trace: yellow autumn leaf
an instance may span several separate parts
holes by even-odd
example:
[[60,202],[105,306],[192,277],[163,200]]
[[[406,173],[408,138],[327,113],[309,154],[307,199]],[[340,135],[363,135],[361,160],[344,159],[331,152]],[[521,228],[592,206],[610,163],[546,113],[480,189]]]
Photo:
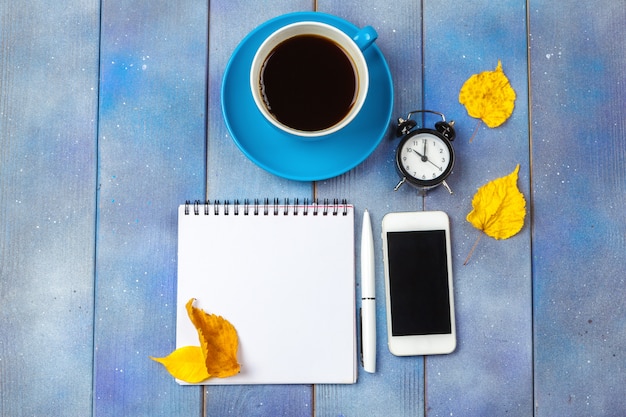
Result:
[[[519,163],[512,173],[492,181],[479,188],[472,200],[472,211],[465,217],[474,227],[495,239],[506,239],[512,237],[522,229],[526,213],[526,202],[517,185],[518,175],[520,167]],[[475,244],[465,262],[466,265],[476,246]]]
[[177,349],[169,355],[163,358],[149,357],[153,360],[162,364],[172,376],[180,380],[190,383],[199,383],[209,378],[210,376],[206,369],[204,357],[201,347],[197,346],[187,346]]
[[237,360],[238,338],[236,330],[232,324],[222,317],[211,314],[193,306],[195,299],[191,298],[186,305],[186,310],[190,319],[197,330],[200,341],[200,346],[186,346],[177,349],[169,355],[163,358],[149,357],[155,361],[161,363],[171,375],[180,380],[190,383],[199,383],[213,376],[223,378],[235,375],[239,372],[240,366]]
[[238,339],[236,330],[232,324],[220,316],[209,314],[193,306],[194,299],[190,299],[186,305],[187,312],[198,333],[202,350],[204,355],[206,369],[211,376],[223,378],[235,375],[240,371],[240,365],[237,360],[238,343]]
[[465,106],[469,115],[474,118],[482,120],[488,127],[492,128],[497,127],[504,123],[511,115],[513,111],[516,94],[502,69],[502,65],[499,60],[495,71],[486,71],[473,75],[465,82],[460,91],[459,98],[459,102]]

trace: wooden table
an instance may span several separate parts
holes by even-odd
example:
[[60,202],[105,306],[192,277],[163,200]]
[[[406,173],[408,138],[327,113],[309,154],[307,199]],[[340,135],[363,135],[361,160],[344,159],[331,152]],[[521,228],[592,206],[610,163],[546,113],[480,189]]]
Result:
[[[52,2],[1,2],[0,16],[0,416],[196,416],[621,416],[626,412],[626,166],[626,2],[610,0],[588,2],[529,0],[421,1],[203,1],[59,0]],[[176,206],[189,198],[346,197],[356,206],[359,231],[362,211],[369,208],[377,236],[383,214],[393,211],[445,209],[452,221],[456,305],[459,343],[455,353],[445,356],[396,358],[386,350],[384,302],[378,302],[378,373],[361,372],[355,385],[180,387],[149,355],[165,355],[175,348]],[[398,179],[393,166],[394,140],[386,139],[364,163],[337,178],[312,183],[287,180],[261,170],[242,154],[231,139],[220,110],[220,85],[228,59],[241,39],[259,24],[286,12],[314,10],[334,14],[361,26],[373,25],[380,35],[377,43],[390,65],[394,86],[394,118],[420,108],[439,110],[456,121],[458,163],[449,181],[453,196],[440,187],[423,198],[407,187],[392,191]],[[461,265],[479,233],[465,219],[478,186],[512,171],[520,163],[519,187],[527,199],[527,218],[522,232],[506,241],[483,237],[468,266]],[[472,74],[495,68],[499,59],[517,94],[515,112],[505,124],[492,130],[482,125],[470,144],[476,122],[457,101],[461,85]],[[382,261],[377,258],[377,290],[383,292]]]

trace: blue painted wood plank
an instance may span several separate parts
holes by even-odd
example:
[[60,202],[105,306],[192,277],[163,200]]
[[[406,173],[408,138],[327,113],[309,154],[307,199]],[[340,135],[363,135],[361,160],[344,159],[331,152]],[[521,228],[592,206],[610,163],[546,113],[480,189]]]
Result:
[[54,415],[59,416],[86,416],[91,414],[92,335],[96,169],[96,122],[97,102],[99,5],[98,1],[70,0],[49,4],[0,3],[0,416]]
[[626,106],[626,49],[622,40],[625,36],[626,5],[622,2],[603,1],[586,4],[555,5],[545,1],[530,1],[531,63],[532,72],[534,229],[533,250],[535,327],[535,399],[537,416],[555,416],[623,415],[626,405],[623,389],[626,384],[626,325],[624,320],[626,304],[624,296],[626,269],[625,214]]
[[[412,416],[424,415],[424,370],[422,357],[409,357],[401,358],[393,356],[387,349],[382,256],[381,223],[383,215],[391,211],[422,210],[422,199],[415,192],[405,187],[397,192],[392,191],[399,179],[394,168],[394,150],[398,140],[393,137],[394,129],[390,122],[388,134],[370,157],[356,168],[337,178],[316,183],[317,194],[321,197],[344,196],[356,205],[357,249],[360,234],[363,210],[368,209],[372,218],[373,233],[375,237],[377,309],[377,373],[368,375],[360,366],[357,385],[349,386],[323,385],[316,387],[316,416],[357,416],[361,415]],[[318,1],[318,10],[340,16],[360,27],[367,25],[373,26],[380,35],[376,43],[386,58],[392,75],[395,98],[392,113],[394,119],[415,108],[421,108],[422,98],[422,64],[421,11],[419,2],[409,1],[398,1],[387,4],[372,1],[346,2]],[[357,283],[360,264],[357,252]],[[357,289],[357,300],[360,296],[360,284]]]
[[[265,197],[268,192],[270,197],[311,196],[311,183],[293,181],[281,178],[262,169],[249,160],[234,142],[224,120],[221,99],[222,82],[227,65],[233,53],[247,34],[262,24],[271,19],[287,13],[312,10],[309,1],[298,1],[279,1],[267,2],[261,7],[252,8],[245,2],[220,1],[212,2],[209,29],[209,45],[210,51],[208,67],[208,75],[209,101],[207,191],[212,198],[240,198]],[[249,130],[254,136],[255,126],[249,125]]]
[[162,366],[150,360],[148,356],[165,356],[175,349],[175,315],[177,206],[187,199],[203,195],[205,185],[206,75],[208,18],[207,3],[196,0],[143,2],[108,0],[102,3],[102,31],[98,166],[99,185],[96,270],[94,413],[99,416],[201,415],[202,391],[198,387],[180,387]]
[[[268,20],[287,13],[311,10],[311,1],[292,1],[282,0],[257,3],[252,8],[250,2],[236,1],[212,1],[210,6],[209,35],[208,88],[207,162],[207,198],[214,200],[256,198],[312,198],[314,189],[311,183],[288,180],[265,171],[249,160],[236,145],[227,128],[222,113],[221,88],[225,70],[233,52],[248,33]],[[205,409],[206,415],[285,416],[309,416],[313,413],[312,385],[259,385],[255,386],[206,386],[205,396],[206,400]],[[250,132],[254,135],[255,125],[249,125]]]
[[[473,149],[466,145],[474,127],[458,102],[458,92],[463,82],[474,72],[495,68],[497,57],[489,68],[478,62],[485,56],[463,57],[478,50],[494,31],[489,24],[489,12],[480,17],[488,5],[465,7],[445,3],[427,4],[424,9],[424,107],[445,112],[448,117],[459,121],[457,127],[459,138],[455,144],[459,158],[457,167],[449,182],[456,193],[452,196],[442,189],[433,190],[422,202],[412,193],[413,203],[408,205],[394,201],[397,196],[389,190],[392,186],[363,186],[371,191],[364,200],[366,205],[377,204],[375,200],[380,199],[381,213],[377,213],[380,219],[386,212],[403,210],[440,209],[449,213],[452,222],[459,339],[459,347],[453,355],[426,358],[426,413],[460,414],[512,412],[516,415],[532,414],[532,353],[529,226],[514,240],[497,244],[484,240],[481,246],[484,254],[478,255],[468,267],[461,266],[478,233],[463,220],[471,208],[471,199],[477,187],[490,180],[509,173],[519,162],[526,168],[519,185],[528,197],[528,128],[526,59],[525,10],[517,4],[491,5],[493,15],[506,14],[520,22],[504,41],[516,47],[492,51],[510,63],[509,76],[515,77],[515,87],[518,91],[518,106],[514,118],[500,131],[485,132],[483,144],[477,141]],[[384,166],[393,177],[393,145],[385,158],[377,162],[381,166],[368,168],[379,177]],[[509,257],[516,266],[513,272],[501,273],[501,261]],[[519,138],[515,143],[504,142],[494,149],[493,140],[512,134]],[[396,94],[407,102],[406,84],[400,84],[403,88]],[[494,395],[494,384],[478,384],[479,378],[497,383],[498,392]],[[467,373],[468,361],[476,367],[475,378]],[[389,354],[384,346],[385,332],[379,332],[383,341],[382,360]],[[404,47],[396,48],[390,55],[405,53],[411,49]],[[411,59],[400,60],[403,70],[411,66]],[[453,7],[456,25],[449,23],[449,12]],[[403,415],[404,402],[396,405],[398,414]],[[419,76],[421,59],[412,66]],[[461,26],[467,39],[459,43]],[[398,116],[413,109],[406,108],[399,110]],[[368,160],[362,167],[363,174],[367,173]],[[408,195],[407,189],[397,191]],[[421,103],[413,103],[418,110]],[[415,83],[421,86],[421,78]],[[383,309],[379,317],[384,317]]]
[[[454,144],[458,157],[454,172],[448,181],[455,194],[435,193],[427,198],[428,209],[442,209],[448,212],[452,221],[458,340],[457,352],[448,356],[428,357],[426,365],[426,408],[429,415],[505,415],[528,416],[533,413],[532,308],[530,162],[528,92],[526,2],[518,0],[508,0],[499,2],[479,1],[460,5],[452,1],[428,2],[424,3],[424,90],[426,107],[443,110],[455,122],[457,137]],[[462,265],[480,233],[464,219],[472,209],[471,202],[475,191],[486,182],[511,173],[517,164],[521,164],[518,186],[526,198],[526,221],[521,233],[500,242],[483,235],[468,265]],[[472,74],[495,69],[499,60],[517,96],[513,115],[500,127],[491,129],[482,124],[472,142],[470,138],[477,124],[458,101],[458,94],[463,84]]]
[[[457,266],[465,257],[476,233],[464,220],[474,188],[522,163],[520,187],[529,198],[533,178],[535,391],[536,415],[618,415],[626,406],[618,388],[624,385],[623,267],[624,261],[624,140],[624,48],[616,39],[623,33],[624,6],[616,3],[571,8],[534,1],[530,7],[533,131],[532,177],[526,147],[529,110],[519,103],[527,98],[519,33],[524,24],[523,4],[508,1],[495,7],[454,5],[454,22],[450,24],[451,3],[425,4],[425,88],[422,93],[421,55],[417,5],[401,4],[388,7],[318,2],[320,10],[336,13],[358,24],[374,24],[382,35],[378,42],[392,66],[397,96],[394,116],[416,106],[437,107],[458,122],[457,152],[463,156],[450,180],[455,196],[436,189],[423,201],[410,192],[390,193],[396,179],[392,164],[393,143],[385,142],[364,164],[337,179],[311,184],[280,180],[252,165],[230,142],[217,105],[219,88],[209,87],[209,111],[205,116],[206,5],[194,2],[146,5],[104,1],[99,174],[96,181],[96,123],[98,2],[60,3],[57,9],[0,4],[0,218],[0,324],[0,415],[90,415],[91,359],[95,189],[100,182],[97,263],[94,413],[108,415],[200,414],[205,400],[209,415],[240,411],[247,415],[311,415],[357,415],[365,409],[398,415],[443,414],[504,413],[529,416],[529,309],[529,224],[517,237],[501,243],[484,238],[469,267],[455,269],[461,345],[451,357],[426,358],[426,373],[421,358],[397,360],[388,354],[383,337],[379,337],[379,374],[362,374],[355,386],[209,388],[203,395],[199,388],[178,387],[148,355],[165,354],[174,347],[175,206],[183,200],[205,194],[213,198],[260,196],[345,195],[361,209],[370,208],[377,236],[383,213],[404,209],[443,209],[451,213]],[[472,145],[465,141],[475,126],[455,99],[461,82],[472,73],[493,67],[499,58],[518,93],[518,105],[512,119],[499,129],[481,128]],[[291,12],[294,3],[243,12],[248,5],[236,3],[230,7],[212,4],[212,44],[209,62],[209,86],[216,86],[237,34],[226,33],[237,25],[241,36],[267,17],[273,17],[272,7]],[[493,273],[498,259],[507,259],[508,270]],[[225,174],[235,163],[246,167],[234,176]],[[209,117],[208,149],[205,145],[204,118]],[[379,265],[378,290],[382,292],[382,269]],[[47,341],[31,350],[32,339]],[[378,304],[379,318],[384,316],[384,305]],[[424,401],[424,376],[428,395]]]

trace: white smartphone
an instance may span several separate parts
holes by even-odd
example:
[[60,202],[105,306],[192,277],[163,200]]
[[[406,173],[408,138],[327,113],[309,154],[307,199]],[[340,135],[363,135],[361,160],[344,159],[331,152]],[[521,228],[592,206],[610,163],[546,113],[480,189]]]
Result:
[[446,213],[439,211],[389,213],[383,217],[382,226],[388,343],[391,353],[398,356],[427,355],[451,353],[456,347],[456,337],[449,219]]

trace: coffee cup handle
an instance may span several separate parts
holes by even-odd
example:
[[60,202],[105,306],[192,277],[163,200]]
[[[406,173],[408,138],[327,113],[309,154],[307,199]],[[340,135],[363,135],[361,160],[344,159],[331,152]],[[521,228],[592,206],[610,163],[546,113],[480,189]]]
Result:
[[357,45],[361,51],[366,50],[369,46],[373,44],[376,39],[377,39],[378,35],[376,31],[372,26],[366,26],[361,29],[358,32],[353,38],[354,41]]

